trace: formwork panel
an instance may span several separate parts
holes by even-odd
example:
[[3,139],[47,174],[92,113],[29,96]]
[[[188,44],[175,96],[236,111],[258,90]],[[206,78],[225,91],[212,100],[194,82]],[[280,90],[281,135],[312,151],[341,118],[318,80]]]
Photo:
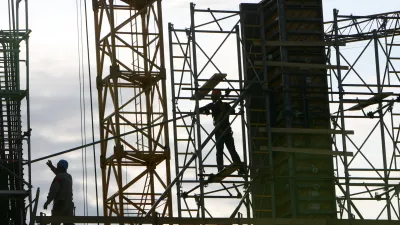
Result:
[[[263,43],[273,41],[324,41],[322,2],[318,0],[302,1],[289,1],[271,0],[258,3],[260,14],[251,18],[243,16],[243,36],[252,40],[246,40],[244,47],[246,51],[251,51],[255,57],[250,56],[254,63],[248,63],[246,78],[250,79],[259,71],[266,87],[253,90],[253,94],[247,109],[249,121],[256,121],[258,117],[254,118],[253,107],[267,108],[270,122],[266,127],[289,128],[330,129],[328,74],[326,69],[290,67],[278,64],[273,66],[265,66],[268,61],[279,62],[326,65],[326,58],[324,46],[268,46]],[[265,201],[254,196],[253,201],[256,217],[299,217],[332,218],[336,217],[333,158],[329,155],[322,155],[284,152],[274,151],[269,161],[263,164],[272,167],[273,175],[268,179],[272,186],[256,181],[252,182],[253,196],[256,191],[274,190],[274,202],[271,206],[271,212],[265,213],[257,213],[257,207],[266,207],[262,205]],[[267,153],[269,148],[291,148],[319,149],[318,151],[332,151],[332,140],[330,134],[312,134],[270,133],[263,133],[264,140],[257,141],[250,150],[256,158],[255,152],[263,145]],[[258,37],[255,30],[246,29],[246,24],[259,23],[260,27]],[[257,6],[243,3],[241,10],[248,8]],[[266,57],[255,54],[258,46]],[[259,133],[253,128],[248,136],[254,136]],[[265,96],[264,100],[260,99],[256,100],[257,96]],[[264,113],[265,123],[268,115]],[[267,98],[264,93],[269,93]]]
[[[268,179],[270,175],[270,153],[268,150],[268,130],[269,126],[268,122],[266,94],[263,89],[266,78],[262,72],[262,66],[258,65],[263,58],[263,50],[260,43],[261,39],[260,18],[258,14],[241,14],[241,25],[243,40],[244,69],[245,85],[251,85],[248,94],[246,111],[249,131],[248,130],[249,149],[252,179],[251,187],[253,212],[254,217],[272,217],[273,202],[272,197],[273,193],[272,188]],[[242,12],[257,11],[260,5],[256,4],[241,4],[240,9]]]

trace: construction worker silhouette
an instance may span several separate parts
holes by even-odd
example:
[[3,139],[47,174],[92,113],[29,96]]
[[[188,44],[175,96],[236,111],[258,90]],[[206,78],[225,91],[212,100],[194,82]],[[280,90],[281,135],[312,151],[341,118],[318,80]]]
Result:
[[[229,120],[229,115],[226,119],[222,120],[224,116],[228,113],[231,107],[228,103],[222,102],[220,90],[213,90],[211,96],[212,102],[203,107],[199,108],[199,112],[203,114],[209,115],[211,110],[214,123],[214,127],[220,124],[219,128],[215,131],[216,147],[216,158],[218,170],[219,173],[223,168],[223,157],[224,143],[229,151],[231,157],[234,164],[242,165],[240,158],[235,148],[235,145],[233,137],[233,132],[231,128]],[[245,170],[242,166],[239,170],[239,174],[245,174]],[[234,109],[232,109],[231,114],[234,114]]]
[[[50,160],[46,163],[55,174],[56,175],[51,185],[47,198],[47,200],[44,205],[44,209],[46,210],[48,205],[53,201],[52,216],[74,216],[73,190],[72,188],[73,184],[72,177],[67,171],[68,167],[68,161],[61,159],[57,164],[55,168]],[[63,223],[65,225],[73,225],[73,223]],[[52,223],[52,225],[60,225],[61,223]]]

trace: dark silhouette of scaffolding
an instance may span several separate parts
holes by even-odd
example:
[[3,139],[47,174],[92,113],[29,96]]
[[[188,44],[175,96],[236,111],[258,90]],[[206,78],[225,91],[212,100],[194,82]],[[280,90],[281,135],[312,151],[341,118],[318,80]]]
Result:
[[[200,217],[214,217],[212,198],[217,198],[222,203],[223,198],[236,198],[228,189],[238,190],[236,200],[229,203],[234,206],[230,217],[249,215],[256,218],[291,218],[394,219],[399,217],[398,177],[389,175],[399,172],[397,141],[398,126],[396,120],[400,114],[395,112],[398,95],[395,90],[399,81],[394,60],[398,59],[392,52],[399,29],[397,12],[366,16],[343,16],[334,11],[334,22],[323,22],[322,1],[274,1],[261,1],[257,4],[241,4],[240,11],[197,9],[191,3],[191,27],[186,29],[178,29],[169,24],[173,116],[176,118],[193,113],[191,118],[174,120],[174,137],[176,172],[180,177],[177,186],[178,208],[179,216]],[[244,179],[236,179],[234,173],[222,180],[219,185],[226,183],[232,185],[219,187],[207,183],[206,179],[216,165],[209,157],[214,152],[213,130],[196,110],[208,101],[211,88],[225,90],[228,86],[232,90],[231,101],[239,110],[237,125],[243,130],[236,129],[243,135],[237,144],[242,143],[248,172]],[[371,64],[375,64],[373,75],[377,83],[366,83],[350,59],[346,59],[346,49],[354,48],[353,42],[375,46]],[[382,141],[372,143],[378,151],[368,157],[362,151],[371,135],[377,132]],[[378,132],[374,127],[365,137],[366,128],[354,125],[355,118],[377,122]],[[365,201],[382,206],[380,214],[372,215],[365,208]],[[219,42],[202,42],[201,34],[210,38],[224,35]],[[224,62],[215,58],[223,50],[232,56]],[[238,61],[234,76],[221,69],[232,65]],[[370,160],[381,159],[382,165],[376,166]],[[187,161],[194,155],[196,159],[190,166]],[[368,113],[366,107],[377,107]],[[234,189],[241,184],[245,189]],[[366,53],[362,51],[355,61]],[[355,166],[359,159],[364,162]],[[387,140],[391,142],[389,151]]]
[[[221,90],[224,97],[223,101],[230,103],[234,113],[230,119],[234,134],[236,146],[242,161],[247,165],[248,161],[247,151],[243,100],[247,91],[243,85],[243,78],[241,64],[240,34],[238,17],[239,13],[235,11],[220,11],[195,9],[195,5],[191,3],[191,29],[176,29],[169,23],[171,75],[171,90],[173,106],[174,130],[175,160],[177,176],[182,169],[186,170],[177,183],[178,201],[178,217],[213,217],[220,212],[210,210],[207,205],[212,205],[215,201],[229,203],[233,202],[237,205],[228,216],[234,217],[242,206],[245,208],[246,217],[250,217],[248,174],[241,176],[236,173],[237,168],[229,165],[233,163],[228,155],[224,155],[224,164],[227,169],[223,174],[217,175],[217,167],[214,155],[216,141],[213,137],[218,126],[214,128],[207,116],[201,116],[198,109],[212,101],[210,95],[212,90]],[[231,72],[216,65],[215,60],[227,42],[235,43],[230,50],[233,54],[233,61],[229,62],[232,66]],[[221,39],[221,41],[214,42],[212,50],[204,51],[202,43],[213,37]],[[211,14],[211,21],[204,21],[204,23],[195,23],[195,17]],[[188,165],[188,161],[193,155],[197,156],[193,163]],[[215,19],[214,14],[223,14],[223,19]],[[175,119],[190,114],[193,116],[180,119]],[[221,27],[220,22],[229,24]]]
[[[35,215],[36,211],[39,189],[37,189],[35,200],[32,196],[31,171],[30,164],[23,164],[30,161],[30,127],[29,96],[28,92],[29,80],[29,53],[28,42],[29,34],[27,18],[27,2],[16,2],[10,1],[8,6],[9,24],[8,29],[0,30],[0,224],[9,225],[26,224],[26,220],[27,216]],[[20,10],[24,10],[24,14],[20,16]],[[30,224],[34,222],[32,216]],[[26,83],[26,87],[22,86]]]
[[[147,213],[145,217],[126,217],[116,218],[80,217],[70,218],[70,222],[108,222],[154,224],[327,224],[396,224],[399,219],[399,181],[398,172],[400,116],[398,105],[400,81],[396,64],[400,58],[396,54],[399,12],[393,12],[367,16],[339,15],[337,9],[333,11],[333,22],[323,22],[322,0],[270,0],[254,4],[242,4],[239,11],[196,9],[194,4],[190,5],[191,26],[187,29],[178,29],[169,23],[169,35],[172,103],[173,107],[175,168],[176,176],[166,190]],[[210,89],[224,90],[231,89],[225,100],[230,102],[236,113],[231,119],[235,134],[236,145],[246,166],[246,176],[238,176],[234,170],[215,180],[209,180],[209,176],[216,173],[216,162],[212,157],[215,147],[214,128],[209,119],[199,113],[199,108],[210,101]],[[175,184],[177,190],[177,217],[170,218],[149,216]],[[40,223],[44,224],[53,218],[41,217]],[[365,219],[382,219],[377,222]],[[228,156],[226,166],[230,168]]]

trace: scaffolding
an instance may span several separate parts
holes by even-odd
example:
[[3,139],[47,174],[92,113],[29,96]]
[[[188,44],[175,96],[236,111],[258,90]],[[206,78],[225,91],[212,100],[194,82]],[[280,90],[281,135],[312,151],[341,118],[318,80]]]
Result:
[[[19,1],[17,3],[11,2],[8,3],[9,28],[5,30],[0,30],[0,218],[1,224],[9,225],[20,224],[25,224],[28,216],[35,215],[39,191],[37,188],[35,200],[32,199],[31,170],[30,164],[25,164],[26,161],[30,161],[31,154],[30,143],[30,133],[29,88],[29,46],[28,42],[29,34],[27,19],[28,15],[26,1],[23,2]],[[20,67],[21,62],[26,64]],[[31,222],[33,225],[33,220],[31,217]],[[22,87],[26,84],[26,88]],[[25,13],[20,14],[21,11]]]
[[[232,106],[231,125],[233,129],[235,143],[242,161],[246,166],[248,162],[243,99],[245,94],[241,64],[241,52],[239,22],[239,12],[235,11],[195,9],[195,4],[191,3],[190,7],[191,23],[190,29],[177,29],[169,23],[169,34],[172,100],[173,108],[175,166],[176,174],[179,179],[176,186],[177,190],[177,205],[178,217],[189,217],[200,218],[220,216],[235,217],[240,212],[250,217],[248,175],[241,176],[236,173],[237,168],[225,153],[224,158],[224,166],[228,167],[222,174],[218,173],[215,156],[215,143],[219,141],[213,138],[220,125],[214,127],[210,118],[200,114],[199,108],[211,102],[210,94],[212,90],[221,90],[224,97],[223,101],[228,102]],[[221,215],[221,211],[214,207],[216,202],[230,205],[229,214]],[[218,66],[225,57],[230,57],[229,67],[222,67]],[[200,23],[196,18],[204,18]],[[209,42],[209,38],[217,41]],[[195,156],[194,162],[189,160]],[[179,119],[186,115],[192,116]]]
[[[400,114],[397,104],[400,100],[396,90],[400,87],[397,66],[400,58],[393,49],[398,48],[399,12],[393,12],[367,16],[339,15],[337,10],[333,10],[334,21],[323,23],[322,0],[292,1],[271,0],[253,4],[242,4],[239,11],[196,9],[194,3],[190,5],[190,29],[178,29],[169,23],[169,35],[174,144],[176,177],[144,217],[87,217],[65,218],[41,218],[42,225],[50,221],[135,223],[146,224],[287,224],[397,224],[399,219],[399,150]],[[210,89],[228,90],[223,101],[230,102],[237,115],[231,116],[231,121],[234,128],[236,145],[246,166],[246,175],[242,177],[235,174],[236,168],[226,164],[230,172],[214,180],[217,168],[213,154],[215,147],[214,133],[218,126],[214,127],[209,118],[199,113],[199,108],[210,101]],[[178,217],[149,217],[166,196],[170,196],[170,189],[176,184]],[[360,54],[354,54],[354,49],[360,49]]]
[[[242,130],[242,139],[236,138],[236,144],[243,143],[243,155],[248,166],[247,175],[243,180],[228,176],[219,185],[229,183],[233,189],[242,184],[245,189],[239,191],[241,199],[231,200],[232,213],[223,216],[235,217],[246,214],[256,218],[297,217],[356,219],[396,219],[399,215],[399,178],[395,175],[398,171],[398,120],[400,113],[396,113],[398,79],[395,62],[399,57],[393,56],[392,48],[400,45],[395,42],[399,29],[397,12],[365,16],[340,16],[334,11],[335,21],[323,23],[322,1],[263,1],[258,4],[241,4],[241,11],[198,9],[191,3],[191,28],[179,30],[169,23],[172,97],[174,122],[174,140],[176,171],[179,181],[177,185],[178,210],[179,216],[200,217],[212,217],[213,202],[210,198],[218,198],[220,205],[224,206],[222,199],[235,197],[224,186],[210,185],[206,179],[216,166],[214,160],[209,158],[214,145],[212,126],[207,126],[207,119],[199,114],[198,110],[209,98],[209,90],[230,88],[238,91],[232,96],[232,103],[240,108],[238,128]],[[366,82],[354,66],[365,51],[351,61],[343,49],[352,49],[353,42],[376,46],[369,65],[375,65],[374,81]],[[367,155],[363,151],[365,144],[377,131],[382,140],[372,144],[379,154]],[[354,125],[357,119],[376,121],[369,134],[364,127]],[[201,33],[209,37],[224,34],[218,41],[201,44]],[[366,202],[383,207],[376,216],[369,212]],[[222,51],[227,52],[229,63],[218,61],[215,56]],[[234,67],[233,75],[221,69],[223,64]],[[195,17],[200,14],[208,14],[209,20],[199,17]],[[375,107],[374,111],[366,112],[365,107]],[[192,115],[191,118],[179,119],[182,115]],[[228,42],[230,35],[234,37],[232,42]],[[239,59],[237,67],[231,65]],[[197,159],[190,165],[192,156]]]
[[[327,47],[327,54],[330,63],[342,64],[349,67],[349,71],[332,70],[330,99],[332,112],[331,118],[332,126],[354,130],[354,136],[342,135],[333,140],[335,148],[340,148],[344,151],[351,151],[355,154],[346,161],[344,157],[336,157],[335,181],[336,185],[337,202],[339,209],[339,218],[378,219],[398,220],[400,211],[399,198],[398,192],[400,187],[398,138],[399,134],[399,94],[398,90],[399,84],[398,68],[399,64],[397,52],[400,30],[399,12],[393,12],[364,16],[340,15],[336,9],[333,12],[334,21],[325,23],[326,31],[325,40],[337,43],[346,43],[346,48],[338,45]],[[358,54],[346,54],[349,49],[358,49]],[[374,212],[369,209],[370,205],[374,205]]]

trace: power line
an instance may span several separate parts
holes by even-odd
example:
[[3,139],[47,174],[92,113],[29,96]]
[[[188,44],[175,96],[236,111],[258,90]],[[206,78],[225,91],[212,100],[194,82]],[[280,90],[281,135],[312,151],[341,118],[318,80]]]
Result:
[[[83,120],[82,116],[83,112],[82,111],[82,76],[81,72],[82,68],[81,63],[81,41],[80,34],[81,32],[79,24],[79,7],[78,0],[76,0],[76,19],[77,33],[78,53],[78,67],[79,87],[79,96],[80,102],[79,100],[80,118],[80,130],[81,142],[82,146],[84,144],[83,139],[84,141],[83,135],[84,131],[82,130],[83,128]],[[82,175],[83,182],[82,185],[83,198],[84,206],[84,215],[86,215],[86,210],[85,203],[86,205],[85,185],[85,170],[86,168],[84,158],[84,151],[82,148],[81,155]]]
[[[88,68],[89,82],[90,105],[91,111],[91,120],[92,138],[92,142],[96,141],[95,140],[94,135],[94,127],[93,110],[93,106],[92,87],[91,70],[90,55],[89,40],[88,35],[88,31],[87,10],[87,4],[86,0],[84,0],[85,14],[86,35],[87,49]],[[93,152],[94,164],[95,182],[96,206],[97,212],[97,216],[99,216],[98,192],[97,172],[96,153],[96,149],[94,144],[93,147]]]
[[[82,98],[81,100],[83,108],[83,130],[84,144],[86,144],[87,137],[86,136],[86,116],[85,85],[85,79],[84,58],[84,47],[83,34],[82,13],[82,0],[79,1],[80,25],[80,40],[82,48],[81,54],[82,66]],[[88,186],[87,188],[88,183],[87,181],[88,177],[87,170],[88,172],[87,163],[87,150],[88,149],[84,148],[84,159],[85,165],[84,172],[85,174],[84,179],[85,193],[84,191],[85,198],[85,202],[84,207],[86,207],[86,217],[88,214]]]

